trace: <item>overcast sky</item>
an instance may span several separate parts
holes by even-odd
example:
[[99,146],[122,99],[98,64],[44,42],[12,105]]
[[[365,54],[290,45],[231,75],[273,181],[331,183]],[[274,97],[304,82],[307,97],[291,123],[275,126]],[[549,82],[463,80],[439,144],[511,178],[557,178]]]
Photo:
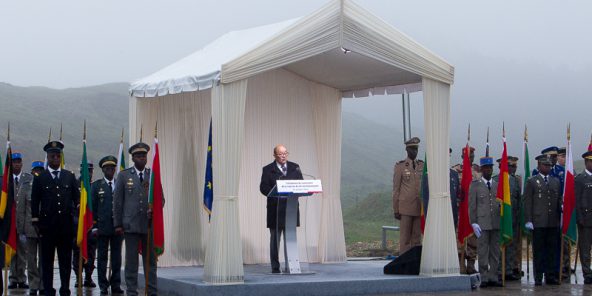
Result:
[[[574,134],[574,151],[579,156],[589,140],[592,129],[592,96],[589,89],[592,83],[592,1],[432,1],[358,0],[360,4],[456,66],[455,81],[452,92],[452,124],[451,139],[454,146],[463,145],[468,122],[473,126],[473,142],[478,148],[484,140],[486,127],[492,127],[492,150],[498,152],[501,122],[506,121],[511,154],[520,155],[521,136],[525,123],[529,125],[532,150],[537,151],[547,144],[564,145],[567,121],[572,122]],[[300,0],[296,1],[256,0],[245,1],[117,0],[89,1],[71,0],[40,1],[0,1],[0,81],[23,86],[39,85],[60,88],[84,86],[113,82],[132,81],[147,75],[197,50],[225,32],[276,22],[304,15],[321,6],[325,1]],[[357,112],[388,125],[400,127],[400,97],[387,97],[357,102],[345,101],[343,110]],[[423,124],[421,96],[413,96],[413,125],[420,134]]]

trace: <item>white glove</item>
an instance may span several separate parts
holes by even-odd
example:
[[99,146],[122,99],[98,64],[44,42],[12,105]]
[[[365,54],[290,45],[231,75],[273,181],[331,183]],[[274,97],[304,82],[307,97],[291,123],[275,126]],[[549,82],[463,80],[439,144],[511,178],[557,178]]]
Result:
[[525,228],[526,228],[532,231],[533,229],[534,231],[534,227],[532,222],[528,222],[525,224]]
[[471,225],[476,236],[478,239],[481,235],[481,229],[479,225],[475,223],[471,224]]
[[27,238],[25,234],[20,234],[19,237],[19,239],[21,243],[25,243],[27,240]]

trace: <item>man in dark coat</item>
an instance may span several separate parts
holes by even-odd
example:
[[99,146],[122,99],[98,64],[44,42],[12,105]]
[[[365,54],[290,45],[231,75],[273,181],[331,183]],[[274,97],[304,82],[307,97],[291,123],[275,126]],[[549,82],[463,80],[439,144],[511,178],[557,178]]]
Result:
[[38,229],[41,236],[42,256],[42,274],[44,288],[46,295],[55,295],[56,291],[53,288],[53,271],[55,251],[57,250],[61,285],[59,295],[70,295],[69,285],[71,268],[73,232],[74,228],[74,217],[78,215],[78,211],[75,205],[79,203],[80,194],[77,181],[73,173],[60,167],[61,157],[61,150],[65,147],[60,141],[50,141],[44,148],[47,154],[48,168],[39,175],[34,177],[32,193],[31,213],[33,226]]
[[[263,167],[260,186],[260,192],[267,197],[267,227],[270,231],[270,257],[272,268],[272,273],[280,273],[280,264],[278,258],[278,254],[279,242],[283,231],[285,239],[285,218],[287,201],[285,197],[278,197],[276,189],[276,181],[280,179],[283,180],[302,180],[303,178],[299,165],[293,162],[287,160],[289,154],[286,147],[282,145],[277,145],[274,149],[274,155],[275,161]],[[297,214],[298,220],[297,225],[299,225],[299,213]]]

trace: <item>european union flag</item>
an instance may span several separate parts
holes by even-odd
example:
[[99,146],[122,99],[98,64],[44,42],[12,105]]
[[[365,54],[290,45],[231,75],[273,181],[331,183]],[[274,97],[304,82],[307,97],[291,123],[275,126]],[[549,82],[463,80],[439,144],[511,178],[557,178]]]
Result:
[[212,162],[212,122],[210,122],[209,135],[207,153],[206,167],[205,178],[205,182],[203,198],[203,204],[204,208],[211,218],[212,205],[213,201],[213,185]]

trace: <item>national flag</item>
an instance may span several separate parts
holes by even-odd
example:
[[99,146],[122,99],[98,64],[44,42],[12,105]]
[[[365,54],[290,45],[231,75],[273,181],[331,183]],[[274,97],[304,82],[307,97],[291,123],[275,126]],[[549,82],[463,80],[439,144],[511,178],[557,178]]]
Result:
[[[208,214],[209,218],[211,218],[211,214],[213,201],[213,184],[212,161],[212,122],[210,122],[209,136],[208,140],[207,155],[205,175],[205,181],[203,199],[203,205],[204,209]],[[422,229],[423,232],[423,226]]]
[[470,185],[472,181],[472,165],[470,159],[469,160],[470,148],[468,141],[463,151],[463,165],[462,169],[461,182],[461,201],[459,205],[458,230],[458,234],[457,239],[460,244],[463,245],[465,244],[467,238],[473,234],[473,229],[470,223],[469,216],[469,191]]
[[157,256],[164,254],[164,231],[163,208],[163,192],[161,180],[161,175],[159,157],[158,141],[156,137],[154,140],[152,171],[150,175],[149,192],[148,198],[149,206],[152,210],[153,237],[154,249]]
[[575,208],[575,183],[573,163],[573,158],[570,137],[570,128],[568,127],[566,164],[565,173],[564,194],[563,201],[562,234],[566,238],[573,244],[575,244],[577,240],[577,232]]
[[87,245],[88,233],[93,226],[92,205],[92,197],[90,194],[90,180],[87,157],[86,140],[84,137],[83,144],[83,152],[81,164],[80,193],[80,201],[77,234],[77,244],[80,249],[80,253],[85,262],[88,260],[88,250]]
[[116,168],[115,177],[123,170],[125,169],[125,153],[123,144],[123,138],[120,143],[119,148],[117,162]]
[[[531,175],[529,156],[528,143],[527,129],[525,126],[524,141],[524,149],[523,147],[524,153],[523,152],[524,160],[524,171],[522,191],[522,196],[524,195],[525,187],[526,189],[526,184]],[[522,233],[526,235],[530,235],[530,231],[525,227],[526,222],[525,218],[525,214],[524,203],[520,208],[520,222]]]
[[509,178],[508,161],[506,139],[504,130],[503,143],[503,149],[500,167],[500,171],[498,181],[498,185],[496,197],[501,203],[500,212],[500,246],[506,246],[511,242],[513,237],[512,220],[512,209],[510,187]]
[[[422,235],[424,232],[426,220],[425,210],[424,197],[429,199],[429,196],[426,196],[428,192],[425,189],[428,187],[423,185],[425,184],[421,184],[420,201],[420,223]],[[428,154],[424,155],[424,166],[422,172],[422,179],[421,177],[422,182],[426,181],[427,182],[428,181],[427,176],[427,155]]]
[[2,191],[0,205],[2,209],[1,215],[2,221],[2,241],[4,244],[5,251],[4,266],[8,268],[14,255],[16,255],[17,249],[16,220],[16,204],[14,201],[14,194],[12,172],[12,153],[10,145],[10,141],[7,141],[7,153],[4,165],[2,185]]

